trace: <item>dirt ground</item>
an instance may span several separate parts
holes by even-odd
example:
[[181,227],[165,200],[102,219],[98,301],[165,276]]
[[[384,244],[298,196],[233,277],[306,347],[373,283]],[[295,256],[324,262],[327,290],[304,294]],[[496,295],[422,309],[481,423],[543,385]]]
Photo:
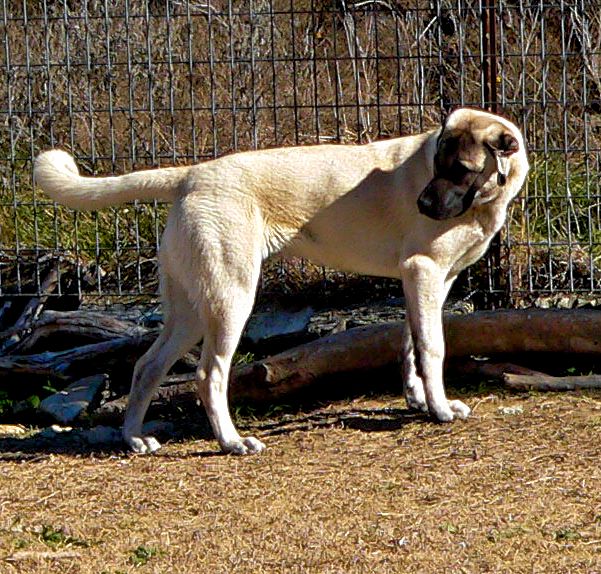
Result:
[[269,447],[262,455],[244,458],[217,455],[215,442],[194,437],[169,443],[154,457],[131,456],[120,451],[54,452],[49,447],[37,448],[25,439],[21,450],[12,441],[0,440],[0,573],[263,573],[486,573],[601,573],[601,393],[490,395],[484,392],[466,398],[474,410],[472,419],[441,426],[404,410],[404,402],[396,397],[352,398],[301,412],[245,421],[246,430],[262,438]]

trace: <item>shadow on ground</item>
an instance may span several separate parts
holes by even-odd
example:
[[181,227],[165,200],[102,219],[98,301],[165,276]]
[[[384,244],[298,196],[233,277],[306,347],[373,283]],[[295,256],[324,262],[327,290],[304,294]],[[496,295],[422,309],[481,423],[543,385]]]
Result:
[[[327,407],[312,410],[308,412],[286,413],[275,416],[238,415],[237,425],[243,433],[252,432],[264,437],[289,434],[293,432],[330,428],[348,428],[368,433],[400,430],[408,424],[421,420],[428,421],[427,415],[404,408],[391,407],[377,408],[336,408]],[[70,430],[57,427],[50,427],[40,430],[33,430],[23,436],[0,437],[0,461],[24,461],[33,462],[45,459],[56,454],[62,454],[74,456],[121,457],[132,456],[122,442],[113,440],[109,442],[90,444],[85,437],[86,429],[76,428]],[[197,414],[192,421],[180,418],[174,421],[168,434],[159,431],[155,434],[160,441],[174,443],[193,440],[210,441],[213,437],[209,424],[203,415]],[[202,457],[223,455],[215,444],[215,451],[204,451],[193,454]],[[168,456],[159,452],[155,456]]]

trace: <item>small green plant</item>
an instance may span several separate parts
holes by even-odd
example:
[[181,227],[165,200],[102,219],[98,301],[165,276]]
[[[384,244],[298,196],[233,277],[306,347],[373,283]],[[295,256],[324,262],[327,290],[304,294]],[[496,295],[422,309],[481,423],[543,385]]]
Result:
[[40,535],[41,540],[47,545],[51,547],[63,546],[66,542],[67,537],[62,530],[58,530],[53,527],[49,525],[43,525]]
[[531,531],[523,526],[519,525],[515,525],[499,529],[495,528],[490,529],[487,534],[487,538],[490,542],[495,543],[505,540],[513,538],[526,534]]
[[601,416],[594,416],[596,417],[591,417],[588,421],[586,426],[592,427],[595,428],[601,427]]
[[14,404],[14,400],[10,398],[9,394],[6,391],[0,390],[0,416],[7,413],[11,412]]
[[59,392],[59,389],[56,388],[51,381],[49,381],[41,388],[45,391],[50,394],[53,394]]
[[249,420],[257,420],[257,409],[249,404],[244,403],[240,403],[233,406],[233,419],[239,423],[243,421],[244,419]]
[[264,416],[268,418],[283,414],[292,409],[291,405],[285,404],[271,404],[267,406],[265,411]]
[[58,529],[50,525],[42,525],[39,537],[42,542],[51,548],[55,549],[60,547],[69,546],[88,547],[89,543],[84,540],[78,539],[70,536],[62,529]]
[[27,540],[22,538],[19,539],[14,542],[14,546],[15,550],[21,550],[28,547],[31,543]]
[[40,397],[37,395],[31,395],[24,401],[30,408],[35,409],[37,409],[40,405],[41,401]]
[[459,533],[459,527],[456,525],[450,522],[445,522],[440,526],[440,530],[444,532],[447,532],[451,534],[455,534]]
[[241,353],[235,352],[232,362],[233,366],[238,366],[251,363],[255,360],[255,355],[250,352],[245,353]]
[[142,566],[148,563],[151,558],[159,554],[159,551],[155,548],[154,548],[141,545],[134,549],[130,558],[130,562],[133,566],[138,567]]
[[554,537],[556,541],[570,541],[579,540],[581,537],[580,533],[572,528],[567,527],[558,530],[554,532]]

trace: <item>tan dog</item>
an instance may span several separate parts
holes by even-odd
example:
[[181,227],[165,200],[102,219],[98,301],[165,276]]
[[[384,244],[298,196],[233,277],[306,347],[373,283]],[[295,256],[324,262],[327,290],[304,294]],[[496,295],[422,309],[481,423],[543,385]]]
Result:
[[231,360],[254,301],[262,260],[276,252],[302,257],[341,270],[402,279],[409,321],[403,352],[405,396],[410,407],[427,411],[440,422],[468,416],[470,409],[460,401],[447,401],[443,384],[444,345],[441,307],[457,274],[481,257],[505,220],[507,207],[523,185],[529,167],[523,139],[517,127],[502,117],[472,109],[459,109],[450,114],[443,127],[418,135],[361,145],[329,145],[283,148],[234,154],[193,166],[142,171],[117,177],[91,178],[80,176],[71,155],[56,149],[41,154],[35,161],[35,181],[56,201],[76,209],[97,209],[129,201],[159,199],[172,202],[160,253],[161,279],[165,326],[157,340],[136,365],[123,431],[124,439],[136,453],[154,452],[161,446],[154,438],[141,435],[142,423],[152,395],[172,364],[202,338],[202,356],[197,371],[198,391],[222,451],[240,454],[261,452],[265,445],[254,437],[240,438],[229,415],[227,389]]

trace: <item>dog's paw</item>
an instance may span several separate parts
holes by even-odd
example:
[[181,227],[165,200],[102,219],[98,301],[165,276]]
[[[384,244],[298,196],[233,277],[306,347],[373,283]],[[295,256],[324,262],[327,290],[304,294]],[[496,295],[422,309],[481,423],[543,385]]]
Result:
[[236,455],[242,455],[257,454],[261,452],[266,448],[264,443],[253,437],[246,437],[238,440],[225,443],[220,446],[225,453]]
[[424,392],[423,386],[421,382],[418,384],[406,384],[404,392],[405,399],[408,407],[410,409],[423,412],[428,412],[428,408]]
[[452,411],[457,418],[463,419],[467,419],[472,411],[466,404],[459,400],[449,400],[449,406]]
[[428,408],[425,396],[421,395],[422,396],[418,395],[408,392],[405,395],[406,402],[409,409],[422,412],[428,412]]
[[141,437],[135,436],[129,437],[124,437],[125,441],[133,452],[139,454],[151,454],[157,451],[161,448],[161,445],[154,437],[150,436]]
[[448,404],[446,405],[442,405],[435,408],[431,408],[429,409],[432,416],[439,422],[443,423],[447,422],[451,422],[454,418],[454,413]]
[[471,410],[464,402],[457,400],[452,400],[443,405],[437,405],[429,410],[438,422],[450,422],[456,418],[465,419],[470,415]]

